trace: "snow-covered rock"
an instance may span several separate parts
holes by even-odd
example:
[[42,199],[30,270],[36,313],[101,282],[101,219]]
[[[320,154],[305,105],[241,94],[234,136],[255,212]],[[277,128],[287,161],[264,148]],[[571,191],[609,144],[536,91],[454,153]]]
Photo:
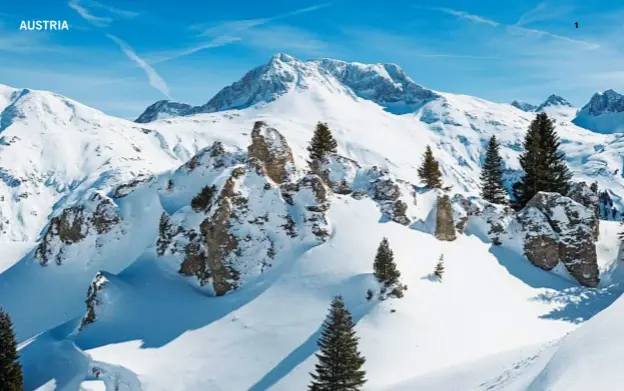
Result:
[[157,251],[160,256],[172,255],[180,274],[195,277],[201,286],[210,284],[215,295],[220,296],[239,287],[248,280],[264,272],[278,262],[277,255],[287,253],[301,244],[322,242],[330,232],[324,213],[329,205],[328,192],[322,180],[316,174],[298,175],[293,163],[291,149],[279,131],[263,122],[257,122],[253,128],[247,156],[226,152],[220,143],[216,143],[183,166],[174,174],[165,192],[174,197],[177,192],[188,192],[185,183],[190,183],[189,178],[179,178],[181,174],[190,174],[201,181],[195,185],[214,189],[209,192],[210,196],[200,209],[194,208],[193,214],[188,207],[181,206],[171,217],[164,213],[161,218],[157,243]]
[[517,216],[517,220],[524,235],[524,255],[535,265],[546,270],[551,270],[561,262],[572,276],[583,285],[595,288],[600,282],[595,241],[598,221],[596,217],[594,208],[589,208],[567,197],[554,193],[539,192],[528,202],[526,206]]
[[[42,237],[35,253],[41,264],[47,266],[52,260],[58,265],[62,265],[66,259],[74,259],[77,254],[74,249],[79,243],[82,247],[89,246],[95,250],[100,246],[97,239],[117,228],[115,235],[119,236],[124,233],[118,226],[121,220],[117,205],[108,197],[96,192],[90,197],[86,203],[64,209],[57,215],[52,218]],[[80,243],[86,240],[89,243]]]

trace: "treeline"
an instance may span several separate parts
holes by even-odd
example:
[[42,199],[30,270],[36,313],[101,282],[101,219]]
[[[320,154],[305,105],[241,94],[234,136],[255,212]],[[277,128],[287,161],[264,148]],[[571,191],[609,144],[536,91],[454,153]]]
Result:
[[[495,135],[491,137],[486,147],[485,156],[480,177],[481,197],[489,202],[497,204],[508,204],[517,209],[523,208],[534,195],[541,191],[559,193],[564,195],[569,192],[572,175],[565,163],[565,154],[559,150],[560,140],[556,133],[553,121],[544,113],[539,113],[531,123],[525,136],[523,146],[524,151],[518,159],[523,172],[519,180],[513,184],[511,198],[504,184],[503,177],[503,160],[500,153],[500,145]],[[438,163],[434,157],[431,148],[427,144],[418,173],[420,178],[427,188],[442,188],[441,175]]]

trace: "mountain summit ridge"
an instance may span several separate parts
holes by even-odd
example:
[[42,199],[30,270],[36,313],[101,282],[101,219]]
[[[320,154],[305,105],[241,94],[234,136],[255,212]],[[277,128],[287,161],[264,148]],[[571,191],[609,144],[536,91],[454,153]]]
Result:
[[256,104],[272,102],[280,96],[294,89],[306,89],[314,85],[329,89],[336,92],[373,101],[392,112],[412,112],[425,103],[441,96],[437,93],[414,82],[401,67],[392,63],[365,64],[325,58],[302,61],[284,53],[277,53],[265,64],[255,68],[245,74],[241,79],[222,89],[204,105],[194,106],[172,101],[159,101],[149,106],[134,122],[145,123],[164,118],[247,108]]

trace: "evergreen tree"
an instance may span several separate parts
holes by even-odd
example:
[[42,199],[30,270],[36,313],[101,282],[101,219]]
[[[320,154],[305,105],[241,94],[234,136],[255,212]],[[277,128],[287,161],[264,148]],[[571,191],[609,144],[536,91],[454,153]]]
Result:
[[399,280],[401,274],[397,268],[392,251],[389,246],[388,238],[383,238],[383,239],[378,248],[374,261],[374,275],[382,286],[382,293],[385,293],[389,289],[391,289],[391,294],[401,298],[402,294],[402,291]]
[[440,257],[435,269],[434,274],[441,282],[445,269],[444,266],[444,260],[443,253]]
[[420,179],[425,183],[426,187],[431,189],[438,188],[442,188],[441,174],[438,163],[434,157],[431,149],[428,144],[423,155],[423,161],[421,165],[418,169],[418,174]]
[[22,369],[18,359],[17,345],[14,333],[12,327],[11,319],[7,313],[0,309],[0,391],[23,391]]
[[598,185],[597,181],[595,181],[590,185],[590,189],[593,193],[598,194]]
[[568,193],[570,186],[571,173],[566,166],[564,153],[559,150],[560,143],[554,127],[553,121],[544,113],[539,113],[530,125],[524,140],[524,152],[519,158],[521,167],[524,171],[524,176],[512,186],[517,207],[524,207],[529,200],[538,192],[542,191],[559,193],[564,195]]
[[503,204],[507,203],[507,192],[503,184],[502,171],[502,159],[499,151],[500,147],[495,136],[492,136],[489,141],[481,176],[481,194],[484,199],[495,204]]
[[337,149],[337,141],[332,137],[331,131],[326,123],[318,122],[312,139],[307,149],[310,154],[310,161],[313,162],[321,159],[328,153],[336,153]]
[[321,335],[317,343],[320,351],[316,356],[319,362],[315,365],[316,373],[311,373],[312,381],[309,387],[309,391],[354,391],[361,390],[362,386],[366,383],[365,372],[362,367],[366,360],[358,350],[358,342],[350,312],[346,309],[342,296],[336,296],[333,300],[327,317],[323,325]]

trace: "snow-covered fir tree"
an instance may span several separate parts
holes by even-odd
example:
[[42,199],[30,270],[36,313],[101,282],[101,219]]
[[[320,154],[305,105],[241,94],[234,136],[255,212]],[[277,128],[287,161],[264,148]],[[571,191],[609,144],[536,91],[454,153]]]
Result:
[[378,281],[382,285],[381,296],[383,298],[387,294],[391,296],[399,297],[399,298],[403,296],[403,288],[399,280],[401,275],[394,260],[393,252],[390,248],[389,243],[387,238],[384,237],[378,248],[374,261],[374,274]]
[[323,158],[327,153],[336,153],[337,149],[337,143],[332,134],[326,122],[324,123],[318,122],[312,139],[307,149],[309,153],[310,163]]
[[442,254],[439,259],[434,271],[434,274],[440,282],[441,281],[445,270],[444,263],[444,255]]
[[521,208],[539,191],[559,193],[563,195],[567,194],[570,188],[570,182],[572,175],[566,165],[564,153],[559,150],[560,142],[553,123],[546,113],[539,113],[530,125],[524,140],[524,153],[518,158],[525,175],[512,186],[516,207]]
[[507,195],[508,195],[503,183],[502,170],[502,159],[500,155],[500,146],[495,136],[492,136],[489,141],[483,166],[480,177],[481,183],[481,196],[488,201],[497,204],[503,204],[507,203]]
[[428,144],[425,151],[423,155],[423,160],[420,167],[418,169],[418,175],[421,180],[425,183],[426,187],[431,189],[438,188],[442,188],[441,174],[438,161],[434,157],[430,146]]
[[316,355],[318,362],[315,367],[315,372],[311,373],[312,381],[309,387],[309,391],[360,391],[366,382],[365,372],[362,368],[366,360],[358,350],[358,339],[356,335],[352,318],[341,296],[336,296],[333,300],[327,317],[323,325],[321,335],[317,343],[320,351]]

